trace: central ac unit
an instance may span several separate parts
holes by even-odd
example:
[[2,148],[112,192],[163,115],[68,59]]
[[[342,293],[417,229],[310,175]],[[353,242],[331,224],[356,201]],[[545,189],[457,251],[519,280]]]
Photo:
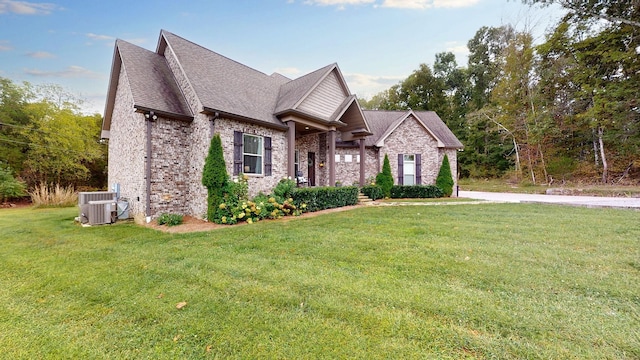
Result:
[[110,200],[94,200],[80,206],[80,219],[82,223],[88,223],[91,225],[110,224],[116,222],[117,212],[117,205],[116,201]]

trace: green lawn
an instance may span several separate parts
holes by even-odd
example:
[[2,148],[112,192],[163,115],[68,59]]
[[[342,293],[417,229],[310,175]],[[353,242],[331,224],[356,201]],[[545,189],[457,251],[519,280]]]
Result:
[[[640,211],[511,204],[481,204],[448,206],[368,207],[302,219],[266,222],[194,234],[167,234],[130,224],[85,228],[73,224],[76,209],[0,210],[0,357],[10,359],[79,359],[276,358],[299,359],[309,358],[552,359],[640,359]],[[179,302],[188,302],[184,309],[175,308]]]

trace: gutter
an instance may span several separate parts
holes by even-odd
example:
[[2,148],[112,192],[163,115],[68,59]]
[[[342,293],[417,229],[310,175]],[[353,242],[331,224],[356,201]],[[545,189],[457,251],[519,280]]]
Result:
[[147,223],[151,222],[151,169],[152,141],[151,137],[152,133],[152,122],[158,118],[154,111],[150,111],[144,114],[146,121],[146,135],[147,139],[146,150],[145,166],[146,170],[146,211],[145,211]]

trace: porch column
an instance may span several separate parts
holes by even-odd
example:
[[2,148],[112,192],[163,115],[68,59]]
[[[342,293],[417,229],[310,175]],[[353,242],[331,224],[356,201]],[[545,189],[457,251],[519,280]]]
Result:
[[296,125],[294,121],[287,121],[288,128],[287,137],[288,144],[287,151],[287,174],[291,179],[295,179],[296,174],[295,173],[295,125]]
[[365,139],[361,138],[359,142],[360,148],[360,175],[359,184],[361,187],[365,185],[365,172],[366,168],[365,159]]
[[334,129],[329,131],[328,141],[329,149],[328,159],[329,169],[329,186],[335,186],[336,178],[335,148],[336,138],[336,130]]

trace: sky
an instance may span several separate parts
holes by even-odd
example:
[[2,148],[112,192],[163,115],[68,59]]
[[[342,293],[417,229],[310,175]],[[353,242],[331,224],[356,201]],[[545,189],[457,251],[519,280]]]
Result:
[[267,74],[278,72],[291,78],[295,78],[334,62],[338,64],[352,93],[365,100],[406,78],[423,63],[432,65],[437,53],[448,51],[455,53],[458,66],[466,66],[468,52],[466,44],[482,26],[498,26],[510,24],[521,30],[527,28],[532,30],[538,42],[543,42],[545,30],[553,26],[562,13],[558,8],[529,7],[518,0],[212,0],[126,0],[67,0],[40,2],[0,0],[0,76],[19,84],[25,81],[35,85],[56,84],[84,100],[83,112],[103,114],[116,38],[122,39],[155,52],[161,28]]

